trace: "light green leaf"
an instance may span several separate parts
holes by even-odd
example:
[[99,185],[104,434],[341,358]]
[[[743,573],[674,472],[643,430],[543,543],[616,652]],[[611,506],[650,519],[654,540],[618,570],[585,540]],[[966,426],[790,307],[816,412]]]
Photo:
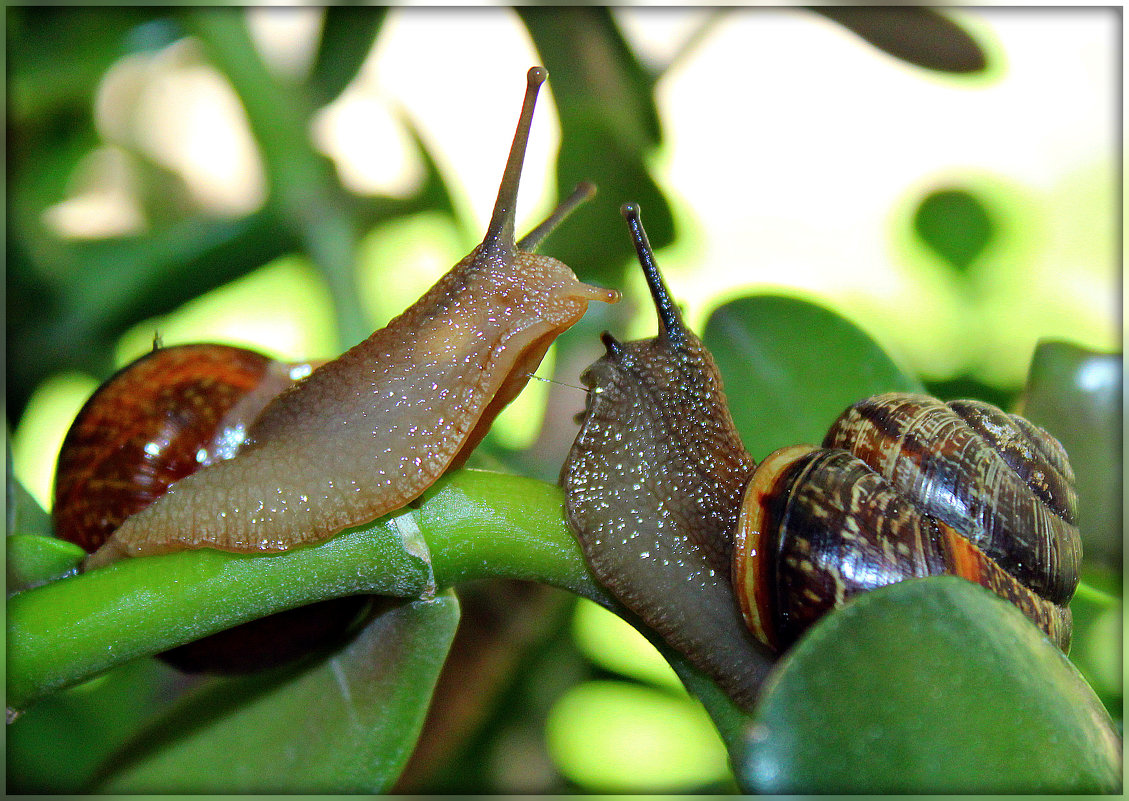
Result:
[[747,791],[770,793],[955,793],[1040,792],[1071,793],[1117,792],[1122,784],[1120,739],[1100,702],[1070,662],[1015,607],[973,584],[953,576],[900,582],[860,596],[818,622],[781,661],[756,710],[738,776]]
[[798,298],[773,295],[754,295],[734,300],[718,308],[708,319],[702,338],[714,356],[724,380],[731,412],[749,452],[758,462],[778,447],[803,443],[819,444],[832,422],[847,406],[872,394],[889,391],[923,391],[920,383],[903,372],[871,337],[848,320],[822,306]]

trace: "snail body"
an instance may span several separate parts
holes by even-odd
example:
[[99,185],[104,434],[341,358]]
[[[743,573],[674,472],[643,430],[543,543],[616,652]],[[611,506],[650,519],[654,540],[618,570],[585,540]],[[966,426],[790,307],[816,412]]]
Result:
[[659,317],[659,334],[653,339],[621,343],[608,334],[602,336],[607,352],[580,377],[589,388],[584,421],[561,472],[567,518],[580,543],[592,573],[623,604],[703,670],[720,680],[731,695],[748,703],[771,663],[766,649],[752,637],[737,615],[730,580],[731,536],[743,492],[755,465],[742,445],[724,399],[720,375],[704,344],[686,327],[656,267],[635,207],[624,207]]
[[520,391],[554,339],[583,315],[590,301],[616,302],[619,293],[582,284],[568,267],[555,259],[527,252],[593,190],[585,185],[521,243],[514,242],[514,212],[520,173],[537,94],[548,73],[536,66],[529,71],[524,103],[485,240],[401,315],[335,360],[326,363],[272,399],[248,428],[239,454],[180,479],[150,505],[125,520],[85,566],[92,569],[120,558],[204,547],[239,552],[279,552],[319,540],[392,511],[414,500],[447,470],[461,464],[485,434],[497,413]]
[[[928,396],[900,393],[874,396],[853,405],[835,422],[820,448],[803,445],[781,448],[757,467],[740,443],[714,363],[701,342],[684,328],[659,276],[634,206],[623,207],[659,312],[660,330],[656,339],[622,344],[604,334],[608,353],[582,376],[591,389],[577,438],[562,470],[568,520],[596,577],[626,606],[744,706],[751,706],[773,657],[821,615],[860,592],[913,577],[954,573],[976,582],[1019,606],[1064,651],[1070,646],[1070,613],[1067,604],[1077,584],[1081,554],[1072,471],[1060,443],[1028,421],[977,401],[941,402]],[[631,369],[633,356],[649,354],[645,369]],[[732,562],[718,566],[717,554],[729,554]]]

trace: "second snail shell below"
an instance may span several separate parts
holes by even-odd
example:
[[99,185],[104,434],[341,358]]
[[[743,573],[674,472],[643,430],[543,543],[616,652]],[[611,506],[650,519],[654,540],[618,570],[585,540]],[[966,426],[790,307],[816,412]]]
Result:
[[891,393],[862,400],[845,411],[826,436],[823,450],[800,445],[775,452],[758,467],[745,495],[736,530],[733,571],[735,587],[747,624],[758,638],[775,647],[784,647],[824,612],[861,592],[908,578],[945,574],[959,575],[987,587],[1018,606],[1064,651],[1070,647],[1071,617],[1068,602],[1078,582],[1081,553],[1072,472],[1060,443],[1027,421],[978,401],[943,402],[923,395]]

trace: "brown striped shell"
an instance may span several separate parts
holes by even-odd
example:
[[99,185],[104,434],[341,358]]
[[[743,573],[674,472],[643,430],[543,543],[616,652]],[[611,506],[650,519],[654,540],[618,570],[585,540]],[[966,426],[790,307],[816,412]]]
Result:
[[1061,444],[1027,421],[979,401],[942,402],[923,395],[892,393],[871,397],[846,409],[827,434],[822,449],[799,446],[778,450],[759,466],[746,492],[735,537],[734,582],[746,621],[759,640],[783,648],[824,612],[863,591],[913,577],[946,574],[962,575],[1013,602],[1065,651],[1069,648],[1071,620],[1068,602],[1078,582],[1081,555],[1072,472]]

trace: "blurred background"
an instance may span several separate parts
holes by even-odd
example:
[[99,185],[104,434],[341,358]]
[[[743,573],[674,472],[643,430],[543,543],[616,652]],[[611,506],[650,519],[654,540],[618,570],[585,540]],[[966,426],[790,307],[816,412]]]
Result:
[[[723,301],[768,290],[817,300],[859,325],[940,397],[973,396],[1014,407],[1038,340],[1059,339],[1100,351],[1120,350],[1120,18],[1114,9],[823,9],[296,9],[11,9],[8,15],[7,417],[9,470],[46,510],[58,445],[81,403],[107,375],[161,342],[224,341],[292,360],[332,357],[399,313],[478,242],[489,218],[530,64],[544,63],[551,73],[535,118],[520,196],[519,229],[529,228],[581,179],[594,180],[601,192],[540,248],[568,263],[584,281],[622,288],[626,302],[590,314],[554,346],[538,373],[571,385],[601,350],[596,333],[609,328],[621,338],[649,337],[655,327],[618,205],[637,201],[668,282],[695,329]],[[479,633],[474,665],[488,665],[478,702],[447,705],[445,737],[409,766],[403,790],[730,789],[724,750],[706,717],[650,648],[612,616],[551,591],[506,584],[464,597],[464,628]],[[476,463],[555,481],[585,396],[574,387],[533,382],[497,422]],[[446,676],[448,699],[472,692]],[[518,622],[503,613],[517,602],[527,611]]]

